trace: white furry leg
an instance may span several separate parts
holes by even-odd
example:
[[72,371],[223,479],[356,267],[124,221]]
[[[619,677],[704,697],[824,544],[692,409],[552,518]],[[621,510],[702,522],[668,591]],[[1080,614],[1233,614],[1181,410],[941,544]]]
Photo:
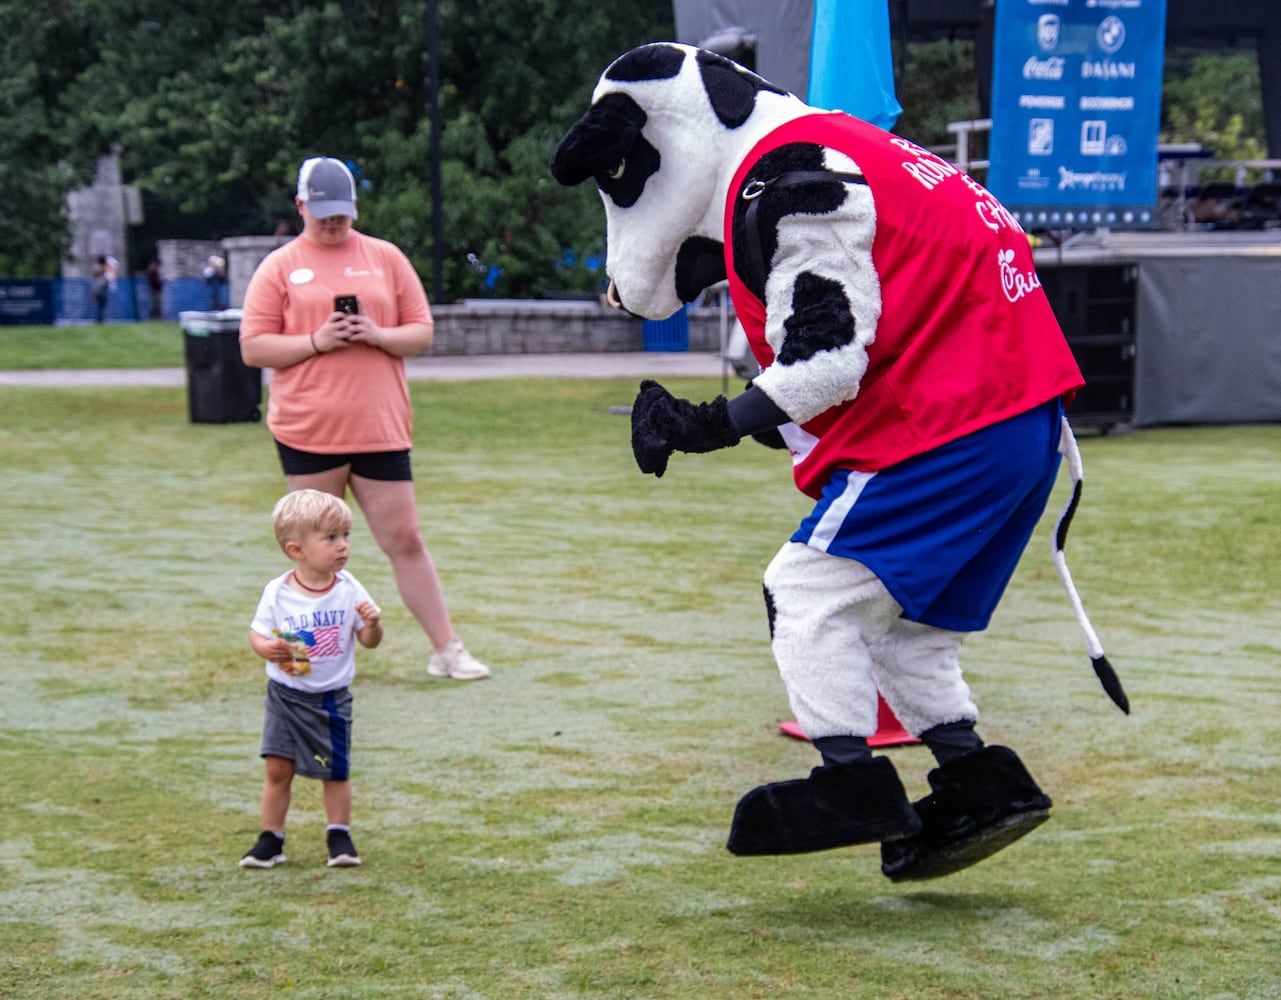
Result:
[[836,735],[871,736],[877,728],[876,688],[866,636],[881,634],[898,616],[902,609],[872,572],[856,561],[829,555],[799,543],[787,542],[766,570],[764,581],[772,606],[773,651],[795,718],[810,739]]
[[873,678],[882,696],[908,732],[917,735],[937,725],[965,720],[976,721],[978,714],[959,662],[959,655],[966,633],[949,631],[898,617],[883,634],[869,641],[873,664]]

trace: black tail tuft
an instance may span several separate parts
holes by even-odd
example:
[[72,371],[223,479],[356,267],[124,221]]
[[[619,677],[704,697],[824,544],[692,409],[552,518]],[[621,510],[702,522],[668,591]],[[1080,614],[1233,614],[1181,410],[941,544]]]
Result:
[[1105,655],[1092,657],[1092,666],[1105,691],[1117,706],[1126,714],[1130,714],[1130,708],[1129,701],[1116,672]]

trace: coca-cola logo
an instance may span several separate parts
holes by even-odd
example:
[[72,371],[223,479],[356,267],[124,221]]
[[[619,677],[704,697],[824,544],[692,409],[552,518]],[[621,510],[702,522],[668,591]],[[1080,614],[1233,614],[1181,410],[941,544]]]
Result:
[[1023,68],[1023,75],[1025,79],[1049,80],[1062,80],[1065,61],[1063,57],[1049,57],[1042,59],[1033,56],[1026,61]]

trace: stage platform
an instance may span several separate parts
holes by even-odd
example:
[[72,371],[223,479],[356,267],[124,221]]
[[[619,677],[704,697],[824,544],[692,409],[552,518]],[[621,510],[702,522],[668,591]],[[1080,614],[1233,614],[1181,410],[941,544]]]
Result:
[[[1038,271],[1088,380],[1107,398],[1092,402],[1104,425],[1121,423],[1125,404],[1134,425],[1281,422],[1281,228],[1257,231],[1105,232],[1082,234],[1058,247],[1046,239],[1035,252]],[[1123,381],[1132,377],[1132,396],[1123,400]],[[1094,372],[1089,371],[1095,357],[1104,359]]]

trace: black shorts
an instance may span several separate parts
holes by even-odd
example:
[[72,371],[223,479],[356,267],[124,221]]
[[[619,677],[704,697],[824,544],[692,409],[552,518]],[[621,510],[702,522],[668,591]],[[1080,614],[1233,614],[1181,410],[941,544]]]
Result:
[[308,475],[323,472],[349,464],[352,474],[371,480],[382,481],[412,481],[412,474],[409,450],[382,452],[326,454],[312,453],[293,448],[276,440],[276,445],[284,473],[291,476]]

